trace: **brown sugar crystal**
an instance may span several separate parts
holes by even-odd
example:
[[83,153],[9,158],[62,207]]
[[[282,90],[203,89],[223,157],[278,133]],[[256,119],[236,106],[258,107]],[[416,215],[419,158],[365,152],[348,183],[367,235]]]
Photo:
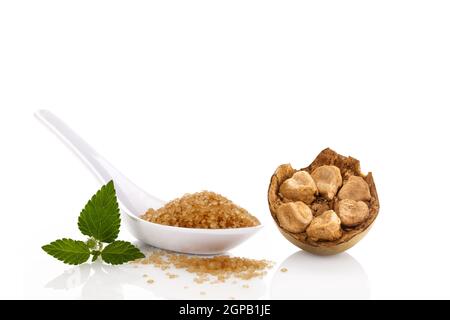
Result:
[[155,223],[172,226],[190,228],[217,229],[233,228],[252,227],[260,224],[257,218],[253,216],[244,209],[238,206],[228,199],[216,193],[207,191],[197,192],[199,193],[188,194],[169,202],[161,208],[156,210],[150,209],[141,217],[145,220]]
[[170,279],[174,279],[180,277],[176,274],[172,274],[168,272],[167,271],[166,276]]

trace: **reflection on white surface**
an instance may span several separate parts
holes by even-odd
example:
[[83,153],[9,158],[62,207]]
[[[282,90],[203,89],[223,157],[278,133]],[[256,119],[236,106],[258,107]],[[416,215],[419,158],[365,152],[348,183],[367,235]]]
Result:
[[[194,275],[183,270],[169,269],[164,271],[149,265],[134,265],[112,266],[99,262],[74,267],[64,272],[46,284],[45,288],[49,290],[69,290],[73,292],[81,292],[80,299],[126,299],[130,287],[139,288],[144,293],[139,296],[144,299],[256,299],[264,295],[266,288],[263,279],[254,279],[247,281],[229,278],[225,283],[205,283],[199,284],[194,282]],[[168,279],[167,272],[179,276],[173,279]],[[147,283],[148,279],[152,279],[154,283]],[[147,290],[148,296],[144,295]]]
[[[288,257],[279,267],[272,280],[270,294],[270,299],[368,299],[370,296],[370,285],[368,277],[363,268],[352,256],[347,253],[343,253],[333,256],[318,256],[310,254],[304,251],[299,251]],[[288,271],[282,272],[284,267]]]
[[106,265],[99,262],[97,262],[90,264],[85,264],[78,266],[66,271],[46,284],[45,288],[60,290],[72,290],[81,287],[81,298],[86,299],[124,299],[123,289],[123,285],[129,283],[139,285],[139,282],[143,282],[142,279],[135,279],[132,277],[128,277],[124,271],[124,269],[128,267]]

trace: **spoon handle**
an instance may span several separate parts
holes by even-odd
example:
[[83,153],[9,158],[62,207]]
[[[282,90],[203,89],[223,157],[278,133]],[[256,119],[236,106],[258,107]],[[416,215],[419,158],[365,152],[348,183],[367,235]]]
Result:
[[100,155],[85,141],[67,125],[60,119],[48,110],[38,110],[35,114],[36,118],[38,119],[54,133],[65,145],[75,153],[78,157],[99,180],[104,184],[113,179],[119,201],[134,215],[139,215],[143,213],[149,208],[158,208],[165,203],[161,200],[148,194],[143,190],[137,186],[127,178]]

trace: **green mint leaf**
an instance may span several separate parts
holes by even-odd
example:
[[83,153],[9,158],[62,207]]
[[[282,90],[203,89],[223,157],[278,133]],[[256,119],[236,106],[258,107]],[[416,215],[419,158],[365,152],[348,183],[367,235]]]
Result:
[[90,254],[90,251],[87,245],[82,241],[78,241],[70,239],[64,238],[55,241],[43,246],[42,249],[50,255],[57,259],[62,261],[67,264],[76,265],[86,262],[89,258]]
[[112,180],[105,185],[91,198],[82,211],[78,219],[78,227],[82,234],[93,237],[99,241],[109,243],[113,242],[118,237],[120,226],[120,213],[113,182]]
[[145,257],[143,253],[139,249],[129,242],[123,241],[114,241],[105,247],[101,253],[102,259],[106,262],[115,265],[124,263],[130,261]]

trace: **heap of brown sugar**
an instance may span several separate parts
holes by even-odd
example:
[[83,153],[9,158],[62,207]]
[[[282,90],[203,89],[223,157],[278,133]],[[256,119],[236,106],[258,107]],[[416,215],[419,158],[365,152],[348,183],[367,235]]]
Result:
[[135,263],[151,265],[164,270],[174,267],[178,269],[183,269],[196,275],[195,282],[198,283],[210,282],[215,283],[223,282],[232,277],[244,280],[248,280],[257,277],[261,277],[266,274],[266,269],[271,268],[273,263],[266,260],[257,260],[238,257],[222,256],[205,257],[193,256],[166,252],[157,250],[152,252],[146,257],[135,261]]
[[217,229],[233,228],[252,227],[260,224],[257,218],[253,216],[246,210],[238,206],[228,199],[216,193],[207,191],[191,194],[187,194],[182,197],[169,202],[161,208],[156,210],[150,208],[142,217],[143,219],[151,222],[165,225],[190,228]]

